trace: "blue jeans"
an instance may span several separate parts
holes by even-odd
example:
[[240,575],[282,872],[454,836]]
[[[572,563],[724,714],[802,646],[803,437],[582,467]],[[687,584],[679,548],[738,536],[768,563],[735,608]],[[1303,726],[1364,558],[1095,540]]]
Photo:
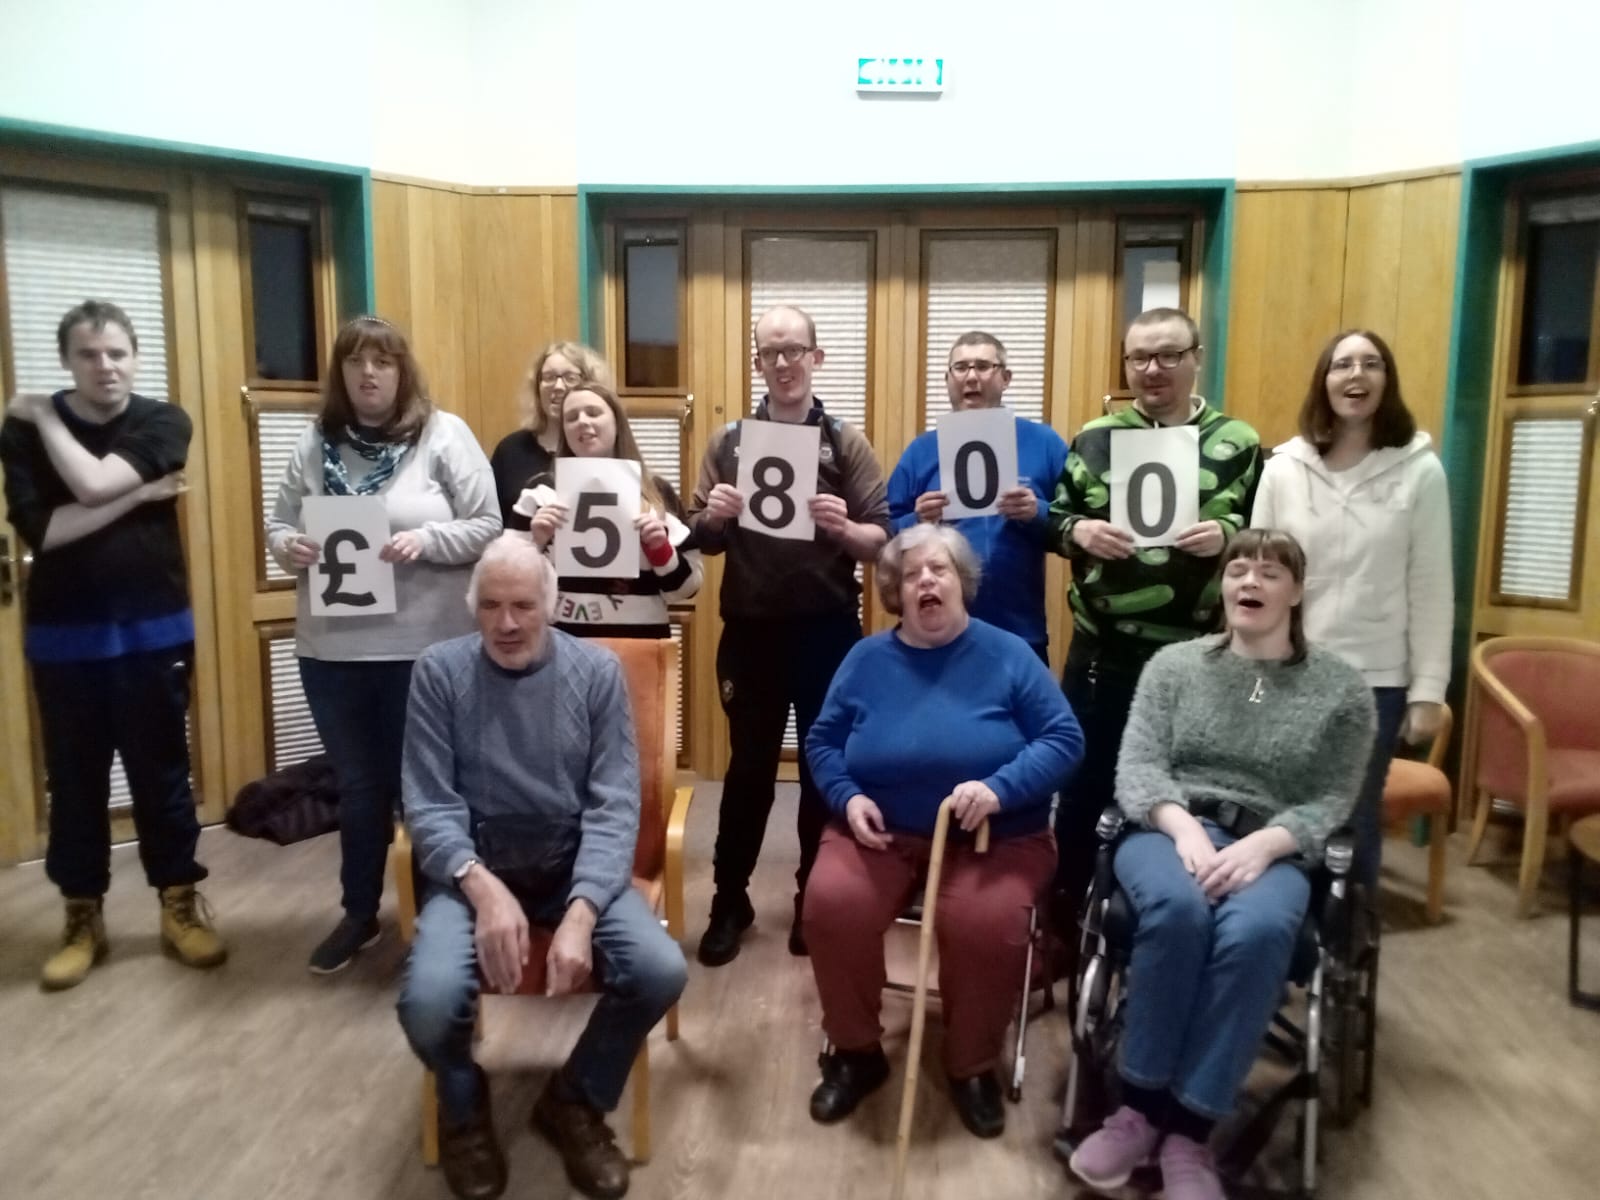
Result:
[[[1229,1116],[1281,998],[1295,941],[1309,901],[1309,880],[1291,861],[1279,860],[1252,884],[1213,906],[1179,860],[1173,841],[1164,833],[1143,830],[1128,837],[1115,854],[1114,870],[1138,917],[1130,968],[1120,1074],[1138,1087],[1168,1091],[1189,1111],[1215,1120]],[[1234,841],[1232,835],[1207,822],[1205,826],[1218,849]]]
[[1366,886],[1369,905],[1375,903],[1382,853],[1383,829],[1382,799],[1389,768],[1407,706],[1407,689],[1399,687],[1378,687],[1372,689],[1377,715],[1375,740],[1352,819],[1355,836],[1355,849],[1351,877]]
[[332,763],[339,792],[342,906],[351,917],[363,921],[376,918],[382,896],[386,853],[393,836],[393,824],[400,807],[401,762],[412,661],[349,662],[299,658],[303,688],[320,737]]
[[[594,972],[601,985],[600,998],[563,1071],[564,1080],[589,1106],[606,1113],[616,1108],[633,1062],[644,1039],[681,995],[687,976],[683,954],[635,889],[629,887],[600,914],[593,935]],[[398,1004],[399,1020],[415,1053],[435,1075],[444,1121],[457,1126],[474,1114],[481,1100],[471,1044],[479,993],[472,907],[457,890],[432,887],[421,910]],[[552,926],[560,922],[564,895],[528,915],[535,924]]]

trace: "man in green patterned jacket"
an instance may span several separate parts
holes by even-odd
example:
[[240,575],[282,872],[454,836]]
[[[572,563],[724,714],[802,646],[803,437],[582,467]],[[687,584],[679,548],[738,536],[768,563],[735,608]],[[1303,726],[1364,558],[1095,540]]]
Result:
[[[1063,792],[1056,819],[1058,847],[1058,914],[1075,912],[1087,886],[1094,856],[1093,830],[1100,812],[1113,802],[1116,761],[1133,694],[1144,665],[1161,647],[1215,629],[1220,609],[1220,582],[1214,565],[1227,540],[1246,524],[1262,460],[1256,430],[1211,408],[1192,391],[1203,354],[1196,324],[1183,310],[1156,307],[1134,318],[1123,339],[1126,376],[1136,399],[1131,406],[1086,424],[1073,443],[1049,512],[1049,547],[1070,559],[1072,574],[1069,596],[1074,628],[1061,684],[1084,732],[1086,753],[1077,775]],[[1110,474],[1112,432],[1184,425],[1197,427],[1200,453],[1198,523],[1180,531],[1172,547],[1135,547],[1131,533],[1110,523]]]

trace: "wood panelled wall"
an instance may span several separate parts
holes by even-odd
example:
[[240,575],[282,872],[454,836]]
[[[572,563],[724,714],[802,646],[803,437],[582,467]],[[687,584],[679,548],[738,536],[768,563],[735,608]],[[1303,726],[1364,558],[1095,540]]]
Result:
[[1438,445],[1442,439],[1459,209],[1460,175],[1450,174],[1354,186],[1240,188],[1235,216],[1226,380],[1226,407],[1254,424],[1269,447],[1290,438],[1316,358],[1327,338],[1342,328],[1369,327],[1389,341],[1395,353],[1407,404]]
[[375,278],[379,313],[406,328],[437,403],[467,420],[487,450],[520,423],[520,401],[531,356],[549,341],[578,336],[576,196],[569,193],[488,193],[412,182],[373,181]]

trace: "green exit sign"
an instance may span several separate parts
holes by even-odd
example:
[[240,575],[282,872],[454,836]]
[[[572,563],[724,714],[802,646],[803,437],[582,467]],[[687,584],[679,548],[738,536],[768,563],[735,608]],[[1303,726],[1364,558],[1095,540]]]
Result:
[[864,92],[941,93],[945,84],[946,60],[940,57],[858,57],[855,90]]

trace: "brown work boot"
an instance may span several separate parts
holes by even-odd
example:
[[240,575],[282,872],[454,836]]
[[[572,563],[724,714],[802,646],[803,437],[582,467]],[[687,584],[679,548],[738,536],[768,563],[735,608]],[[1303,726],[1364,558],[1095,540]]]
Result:
[[214,927],[214,920],[209,906],[193,885],[180,885],[159,889],[161,910],[160,930],[163,949],[174,956],[185,965],[193,967],[210,967],[219,965],[227,959],[227,949]]
[[104,959],[110,950],[103,919],[102,897],[70,898],[65,899],[65,925],[60,947],[46,962],[41,971],[41,985],[46,990],[63,990],[81,983],[92,967]]
[[450,1190],[460,1200],[493,1200],[505,1191],[508,1177],[507,1164],[495,1132],[488,1081],[480,1068],[478,1072],[480,1100],[477,1109],[467,1121],[456,1126],[440,1120],[440,1163]]
[[561,1154],[569,1180],[579,1191],[598,1200],[614,1200],[625,1195],[628,1187],[628,1165],[615,1143],[615,1136],[600,1113],[582,1101],[566,1102],[557,1097],[559,1074],[552,1075],[532,1110],[531,1125],[556,1146]]

